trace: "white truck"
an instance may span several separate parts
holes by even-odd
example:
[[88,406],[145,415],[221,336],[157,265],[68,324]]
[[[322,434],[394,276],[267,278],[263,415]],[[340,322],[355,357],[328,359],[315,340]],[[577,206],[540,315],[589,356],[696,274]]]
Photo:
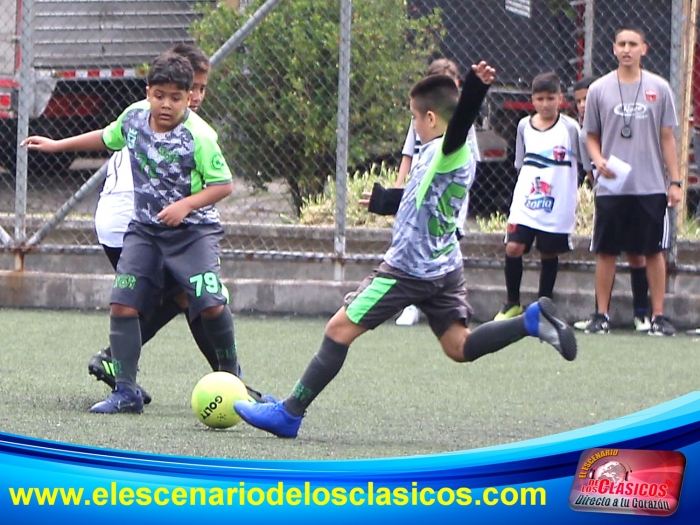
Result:
[[[20,85],[20,68],[24,58],[30,59],[31,75],[30,132],[60,137],[91,130],[105,125],[130,103],[145,96],[144,67],[159,53],[177,43],[193,41],[187,30],[197,15],[195,6],[202,1],[152,0],[30,0],[30,24],[22,20],[23,0],[0,0],[0,163],[9,173],[14,171],[16,154],[17,114]],[[31,154],[32,169],[65,170],[74,159],[74,155],[48,156]]]

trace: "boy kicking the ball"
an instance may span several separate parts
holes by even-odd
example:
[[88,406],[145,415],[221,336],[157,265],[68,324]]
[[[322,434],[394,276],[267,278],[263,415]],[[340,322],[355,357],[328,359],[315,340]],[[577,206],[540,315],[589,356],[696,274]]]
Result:
[[566,360],[576,359],[577,347],[572,329],[559,319],[552,301],[544,297],[528,306],[522,315],[502,321],[489,322],[470,332],[467,326],[473,311],[467,303],[461,251],[455,234],[457,214],[468,193],[468,181],[473,178],[474,163],[470,162],[470,150],[465,141],[487,91],[495,76],[495,71],[485,61],[473,66],[464,80],[461,96],[453,79],[444,75],[429,76],[414,85],[409,95],[415,130],[423,145],[412,167],[409,181],[405,189],[384,189],[376,184],[368,203],[370,211],[385,214],[396,214],[391,245],[379,267],[363,281],[357,291],[347,296],[344,304],[328,322],[321,345],[288,398],[278,402],[260,403],[237,401],[234,405],[236,412],[249,424],[278,436],[288,438],[296,437],[306,410],[318,395],[340,371],[352,342],[365,332],[375,328],[411,304],[416,304],[426,315],[431,328],[447,356],[457,362],[470,362],[501,349],[527,336],[537,337],[555,347]]

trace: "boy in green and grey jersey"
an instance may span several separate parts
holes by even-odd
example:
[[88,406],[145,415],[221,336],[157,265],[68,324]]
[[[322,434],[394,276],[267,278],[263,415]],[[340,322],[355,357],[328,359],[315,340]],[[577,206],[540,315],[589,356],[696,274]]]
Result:
[[148,76],[147,100],[128,107],[117,120],[104,129],[57,141],[42,137],[29,137],[22,143],[29,148],[47,152],[128,148],[134,181],[134,216],[126,232],[111,299],[110,342],[116,375],[116,388],[105,400],[94,405],[90,410],[97,413],[142,412],[143,401],[136,387],[136,377],[141,345],[139,314],[149,314],[160,295],[165,268],[188,294],[191,318],[201,315],[203,324],[223,367],[231,372],[238,369],[232,317],[226,305],[227,297],[219,276],[219,243],[223,233],[215,203],[229,195],[233,189],[232,176],[217,143],[217,133],[188,107],[194,72],[188,60],[174,53],[164,53],[151,64]]
[[409,181],[405,189],[385,189],[376,184],[369,200],[364,202],[372,212],[396,215],[390,247],[379,267],[363,281],[357,291],[346,296],[345,303],[328,322],[322,343],[288,398],[279,402],[259,403],[235,402],[234,409],[249,424],[281,437],[296,438],[305,410],[341,369],[351,343],[365,332],[378,326],[410,304],[415,304],[426,314],[430,326],[448,357],[458,362],[469,362],[496,351],[528,335],[537,337],[551,344],[569,361],[576,357],[576,342],[571,328],[558,318],[553,304],[546,297],[529,306],[521,316],[503,321],[485,323],[471,333],[467,326],[472,313],[466,299],[461,253],[456,235],[456,218],[467,193],[474,166],[465,140],[496,72],[485,61],[473,66],[464,80],[461,96],[453,79],[444,75],[429,76],[417,83],[410,92],[410,104],[415,130],[423,145],[412,166]]

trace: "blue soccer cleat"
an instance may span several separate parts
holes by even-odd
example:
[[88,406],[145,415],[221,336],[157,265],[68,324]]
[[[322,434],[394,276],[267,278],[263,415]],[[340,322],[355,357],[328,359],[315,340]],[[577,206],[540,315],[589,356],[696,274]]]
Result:
[[282,438],[296,438],[303,416],[294,416],[288,412],[284,406],[283,401],[256,403],[248,401],[236,401],[234,404],[234,409],[239,416],[250,425],[273,434]]
[[258,402],[263,403],[276,403],[279,401],[273,395],[269,394],[263,394]]
[[118,383],[113,392],[106,398],[102,401],[97,403],[90,408],[90,412],[95,413],[107,414],[126,413],[139,413],[143,412],[144,402],[141,394],[138,390],[134,391],[125,388]]
[[552,345],[567,361],[572,361],[576,358],[577,352],[577,344],[574,333],[572,328],[559,318],[554,304],[548,297],[541,297],[535,302],[529,305],[526,309],[524,315],[525,328],[528,334]]

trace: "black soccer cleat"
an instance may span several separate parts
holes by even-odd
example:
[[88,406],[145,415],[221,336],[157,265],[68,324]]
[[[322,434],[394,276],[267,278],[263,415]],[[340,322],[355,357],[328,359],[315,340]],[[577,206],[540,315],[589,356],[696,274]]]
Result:
[[[116,386],[115,373],[110,348],[105,348],[91,358],[88,364],[88,370],[89,374],[95,376],[98,381],[101,381],[108,385],[113,392]],[[143,400],[143,403],[147,405],[151,403],[152,398],[148,392],[143,389],[143,387],[137,384],[136,387],[140,392]]]
[[526,330],[528,334],[550,344],[568,361],[573,361],[577,355],[577,344],[574,333],[572,328],[565,323],[559,316],[553,302],[548,297],[540,297],[537,301],[528,306],[524,314],[524,321]]

